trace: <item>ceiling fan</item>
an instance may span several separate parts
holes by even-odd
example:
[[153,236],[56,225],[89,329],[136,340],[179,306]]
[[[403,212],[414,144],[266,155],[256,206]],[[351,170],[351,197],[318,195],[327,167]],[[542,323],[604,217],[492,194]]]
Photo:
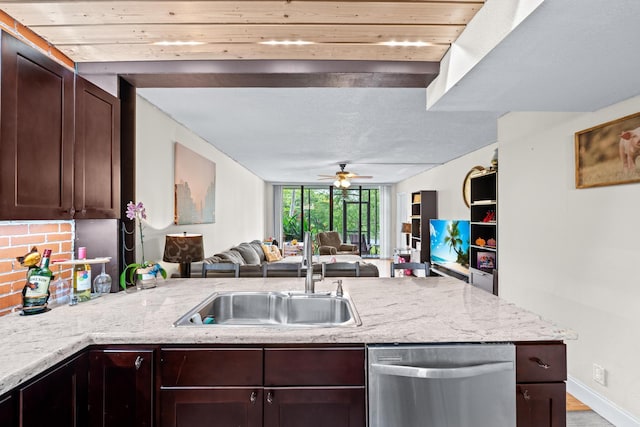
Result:
[[338,171],[333,175],[318,175],[320,176],[319,180],[334,180],[334,186],[341,189],[346,189],[350,187],[352,179],[367,179],[374,178],[371,176],[364,176],[355,174],[345,170],[346,163],[340,163],[340,171]]

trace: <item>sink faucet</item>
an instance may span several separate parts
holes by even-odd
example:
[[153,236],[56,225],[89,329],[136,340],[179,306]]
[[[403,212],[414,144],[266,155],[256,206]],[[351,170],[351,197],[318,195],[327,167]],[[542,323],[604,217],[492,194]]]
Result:
[[305,293],[315,293],[315,282],[323,279],[323,275],[320,275],[320,278],[314,278],[313,265],[313,244],[311,238],[311,234],[308,230],[304,234],[304,259],[306,262],[306,268],[307,266],[305,281]]
[[337,284],[336,295],[338,297],[343,297],[344,293],[342,285],[342,279],[339,279],[333,282]]

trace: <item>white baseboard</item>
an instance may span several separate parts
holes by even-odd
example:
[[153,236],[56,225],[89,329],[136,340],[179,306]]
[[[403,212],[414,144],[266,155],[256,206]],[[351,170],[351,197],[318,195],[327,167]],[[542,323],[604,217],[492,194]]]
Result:
[[640,421],[630,414],[603,396],[588,387],[583,383],[569,376],[566,385],[567,392],[594,410],[598,414],[617,427],[640,427]]

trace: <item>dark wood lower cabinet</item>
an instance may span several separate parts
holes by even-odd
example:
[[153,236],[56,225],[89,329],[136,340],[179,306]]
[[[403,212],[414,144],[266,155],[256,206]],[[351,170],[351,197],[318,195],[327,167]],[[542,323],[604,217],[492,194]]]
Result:
[[564,383],[541,383],[539,384],[517,384],[516,388],[517,394],[516,402],[517,408],[517,427],[566,427],[566,388]]
[[159,406],[160,427],[206,427],[210,426],[273,427],[364,427],[366,423],[365,358],[364,347],[320,347],[305,347],[263,348],[259,347],[229,348],[181,347],[160,349]]
[[[0,426],[5,427],[39,427],[43,426],[90,427],[195,427],[221,426],[246,427],[364,427],[366,423],[365,351],[363,347],[211,347],[144,347],[131,345],[112,348],[96,348],[82,352],[0,397]],[[517,427],[566,427],[566,347],[560,342],[516,343],[516,387]]]
[[153,406],[154,386],[153,379],[154,349],[138,349],[128,350],[117,349],[111,350],[90,350],[89,383],[89,409],[90,427],[153,427]]
[[15,409],[15,399],[11,395],[7,395],[0,398],[0,425],[8,427],[14,427],[16,422]]
[[310,427],[365,427],[365,391],[364,387],[345,388],[265,388],[264,413],[264,427],[297,427],[301,426]]
[[65,363],[18,390],[19,402],[19,427],[65,426],[74,427],[88,426],[87,415],[87,383],[88,357],[87,353],[83,353]]
[[182,389],[161,391],[161,427],[207,427],[211,426],[256,427],[262,427],[263,388],[215,388],[213,389],[206,389],[186,390]]
[[516,348],[516,395],[517,427],[566,427],[566,386],[565,382],[567,377],[566,346],[560,342],[549,342],[545,343],[517,343]]

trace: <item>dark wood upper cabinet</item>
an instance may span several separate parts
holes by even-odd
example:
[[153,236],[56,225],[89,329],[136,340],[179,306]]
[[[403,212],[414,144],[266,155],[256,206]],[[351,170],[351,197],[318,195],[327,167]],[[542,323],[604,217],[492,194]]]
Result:
[[120,218],[120,104],[118,99],[89,82],[41,52],[2,32],[0,46],[0,219],[89,219]]
[[0,122],[0,219],[55,219],[72,218],[74,113],[74,72],[4,32],[0,40],[1,45]]
[[74,150],[74,200],[75,218],[119,218],[120,209],[120,104],[118,99],[78,75],[76,81],[76,126]]

